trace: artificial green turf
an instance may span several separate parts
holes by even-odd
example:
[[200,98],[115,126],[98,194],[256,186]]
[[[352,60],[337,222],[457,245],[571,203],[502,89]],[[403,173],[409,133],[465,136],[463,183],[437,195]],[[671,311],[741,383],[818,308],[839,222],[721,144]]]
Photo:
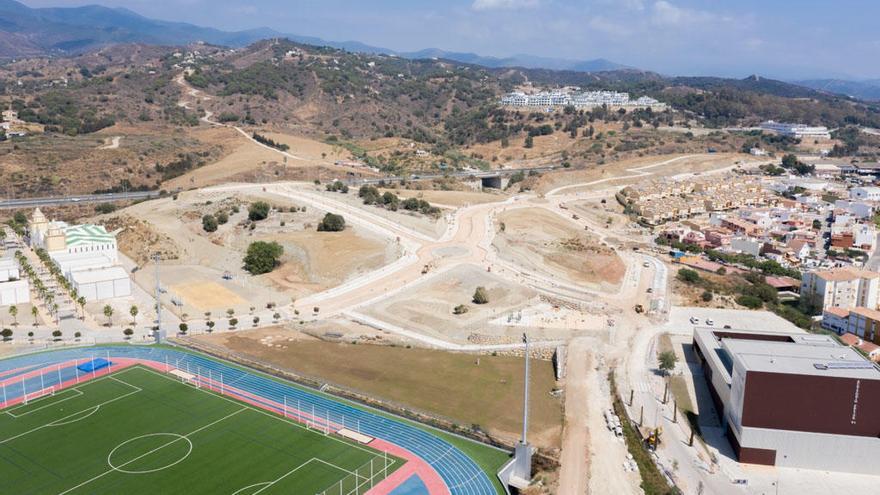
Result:
[[[179,382],[147,368],[133,367],[69,390],[15,407],[0,417],[0,492],[20,494],[68,493],[171,494],[228,494],[251,495],[257,492],[263,495],[282,493],[316,494],[347,477],[348,473],[383,455],[371,449],[305,429],[278,416]],[[389,475],[402,461],[389,458]]]
[[220,362],[226,365],[251,373],[255,373],[277,382],[327,397],[333,400],[345,403],[353,407],[409,424],[426,431],[443,439],[459,449],[471,458],[486,474],[495,488],[497,494],[505,494],[506,490],[498,478],[497,473],[511,458],[511,453],[502,449],[498,448],[421,423],[352,401],[319,391],[309,387],[230,361],[222,360],[213,356],[199,352],[190,348],[165,344],[159,344],[155,347],[163,347],[180,352],[184,352]]
[[[389,413],[385,411],[367,406],[360,403],[322,392],[313,388],[269,374],[259,370],[203,353],[187,347],[167,344],[154,344],[153,346],[190,354],[213,360],[238,369],[263,376],[271,380],[291,386],[344,403],[353,407],[409,424],[438,436],[458,448],[472,459],[488,476],[499,495],[507,493],[496,474],[511,457],[510,452],[461,436]],[[127,347],[132,344],[106,344],[111,347]],[[55,348],[34,353],[54,352]],[[248,495],[243,492],[239,495]]]

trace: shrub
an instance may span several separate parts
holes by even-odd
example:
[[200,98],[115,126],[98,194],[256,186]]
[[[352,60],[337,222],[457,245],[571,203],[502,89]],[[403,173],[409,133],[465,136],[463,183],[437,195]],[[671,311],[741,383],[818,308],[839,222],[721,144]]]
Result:
[[255,241],[249,245],[246,255],[243,260],[245,269],[252,274],[256,275],[271,272],[279,263],[280,258],[283,253],[283,247],[276,242]]
[[704,291],[701,296],[701,298],[704,302],[708,302],[712,301],[713,297],[713,293],[709,291]]
[[461,304],[456,306],[453,310],[453,314],[458,315],[464,314],[468,312],[469,310],[468,306],[463,304]]
[[101,203],[94,207],[96,213],[102,214],[106,214],[111,213],[117,210],[116,205],[109,203]]
[[251,204],[249,208],[249,212],[248,217],[251,221],[258,221],[263,220],[267,218],[270,210],[270,207],[268,203],[262,201],[258,201]]
[[327,213],[318,225],[317,230],[321,232],[339,232],[345,229],[345,219],[340,215],[329,213]]
[[375,186],[369,185],[364,185],[359,188],[358,196],[363,200],[364,204],[373,204],[377,203],[380,197],[379,190]]
[[682,268],[677,272],[677,278],[681,281],[692,284],[697,283],[700,279],[699,273],[692,269]]
[[757,297],[750,295],[742,295],[736,298],[737,304],[746,307],[750,309],[758,309],[762,307],[763,303],[761,299]]
[[348,193],[349,189],[348,185],[340,181],[336,180],[326,185],[326,190],[330,192],[335,192]]
[[488,293],[484,287],[480,286],[481,287],[477,287],[473,295],[472,301],[476,304],[485,304],[489,302]]
[[203,230],[207,232],[215,232],[218,228],[218,220],[214,216],[210,214],[206,214],[202,219]]
[[222,224],[220,225],[225,224],[228,222],[229,218],[227,213],[223,211],[221,211],[216,214],[216,217],[217,223]]

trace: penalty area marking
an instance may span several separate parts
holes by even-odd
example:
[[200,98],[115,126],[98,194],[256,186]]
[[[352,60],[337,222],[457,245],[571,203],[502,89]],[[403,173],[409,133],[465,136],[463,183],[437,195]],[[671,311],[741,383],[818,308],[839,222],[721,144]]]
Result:
[[[48,424],[47,427],[53,427],[62,426],[77,422],[87,418],[91,416],[96,413],[100,409],[101,405],[97,405],[92,408],[84,410],[67,417],[63,420],[59,420]],[[85,412],[89,412],[83,416],[72,419],[68,419],[82,413],[87,413]]]
[[270,485],[274,482],[269,481],[257,483],[243,487],[235,491],[230,495],[247,495],[246,490],[253,488],[260,487],[266,485]]
[[[65,389],[52,395],[43,396],[35,400],[30,401],[26,403],[20,404],[6,411],[8,415],[16,419],[23,417],[27,415],[76,397],[84,395],[83,392],[77,389]],[[28,407],[31,405],[38,402],[46,402],[51,397],[56,397],[65,393],[67,396],[58,400],[52,401],[40,407],[32,408]],[[14,414],[14,412],[22,409],[27,409],[23,414]],[[75,393],[74,395],[70,395],[70,393]]]
[[[146,474],[160,471],[171,467],[179,463],[188,458],[194,448],[191,440],[185,436],[179,434],[159,432],[160,433],[152,433],[134,437],[119,444],[108,454],[107,463],[113,470],[123,473],[130,474]],[[143,470],[123,469],[123,467],[152,454],[181,440],[187,441],[188,447],[187,452],[180,458],[164,466],[147,470]],[[156,437],[161,436],[174,437],[174,439],[137,457],[118,466],[114,465],[112,461],[113,454],[119,449],[128,444],[144,438]]]
[[[0,445],[22,437],[41,429],[71,423],[83,419],[88,416],[74,420],[70,419],[89,411],[96,410],[88,415],[94,414],[101,406],[111,403],[142,391],[140,388],[117,379],[114,377],[113,379],[134,388],[132,391],[122,395],[100,403],[95,406],[88,407],[84,409],[45,424],[36,427],[16,435],[0,440]],[[110,375],[105,376],[85,383],[77,387],[89,385],[110,377]],[[128,368],[117,373],[123,373],[132,368]]]

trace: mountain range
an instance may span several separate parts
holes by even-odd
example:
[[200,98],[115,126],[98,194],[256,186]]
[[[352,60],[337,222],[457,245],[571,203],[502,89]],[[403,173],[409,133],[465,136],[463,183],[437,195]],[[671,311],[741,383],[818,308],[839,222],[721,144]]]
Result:
[[853,97],[859,99],[871,101],[880,101],[880,79],[871,80],[855,81],[836,79],[814,79],[812,80],[791,81],[795,84],[825,92],[838,94]]
[[[73,55],[115,43],[137,43],[178,46],[201,41],[209,44],[233,47],[242,47],[263,39],[286,38],[299,43],[320,46],[327,46],[352,52],[393,55],[411,59],[434,58],[449,60],[491,68],[503,68],[514,67],[583,73],[614,71],[646,73],[605,59],[575,60],[521,54],[500,58],[464,52],[454,52],[433,48],[410,52],[401,52],[356,41],[328,41],[320,38],[280,32],[266,27],[232,32],[180,22],[173,22],[150,19],[125,8],[112,8],[96,5],[65,8],[32,8],[14,0],[0,0],[0,58],[12,58],[51,55]],[[844,95],[866,100],[880,100],[880,81],[851,81],[831,79],[791,81],[795,85],[829,93]]]
[[179,22],[170,22],[151,19],[124,8],[111,8],[95,5],[67,8],[31,8],[14,0],[0,0],[0,57],[8,58],[28,56],[76,54],[113,43],[138,43],[168,45],[183,45],[199,41],[217,45],[241,47],[262,39],[283,37],[299,43],[336,48],[354,52],[395,55],[410,58],[441,58],[494,68],[509,67],[540,68],[591,72],[620,69],[625,66],[603,59],[582,61],[540,57],[522,54],[504,58],[486,57],[471,53],[450,52],[438,49],[426,49],[414,52],[402,52],[353,41],[337,42],[261,28],[231,32]]

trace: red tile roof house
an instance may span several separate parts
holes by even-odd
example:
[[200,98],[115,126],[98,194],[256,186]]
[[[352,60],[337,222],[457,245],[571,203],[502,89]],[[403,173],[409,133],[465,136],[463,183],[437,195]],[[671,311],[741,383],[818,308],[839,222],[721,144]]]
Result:
[[863,340],[856,335],[848,332],[841,335],[840,338],[843,343],[849,346],[860,350],[869,356],[872,361],[876,362],[880,361],[880,346]]

